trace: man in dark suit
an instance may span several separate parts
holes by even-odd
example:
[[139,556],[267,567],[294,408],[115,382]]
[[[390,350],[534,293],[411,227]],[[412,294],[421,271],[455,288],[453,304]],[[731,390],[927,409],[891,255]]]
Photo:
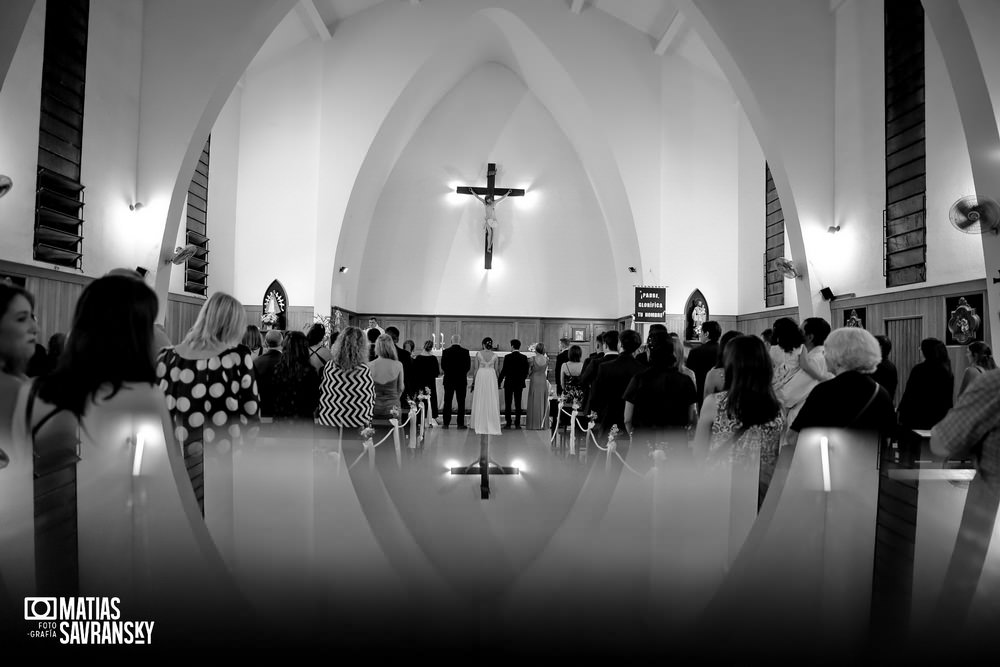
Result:
[[713,321],[706,321],[702,327],[703,344],[691,350],[688,354],[686,365],[696,375],[696,389],[699,410],[702,404],[706,375],[715,365],[717,361],[719,346],[718,342],[722,332],[720,323]]
[[404,387],[400,399],[401,410],[405,412],[409,410],[408,394],[410,390],[408,382],[412,375],[411,367],[412,363],[412,356],[408,351],[398,346],[399,332],[398,327],[390,326],[385,329],[385,333],[391,336],[396,350],[398,362],[399,360],[403,367],[403,381]]
[[273,381],[274,369],[281,357],[281,346],[283,337],[280,331],[272,329],[267,332],[264,337],[265,351],[253,361],[260,402],[260,414],[265,417],[271,416],[274,398]]
[[590,354],[584,361],[581,373],[581,382],[583,376],[587,371],[588,367],[596,360],[603,358],[605,351],[605,337],[606,333],[600,333],[595,338],[595,351]]
[[504,390],[505,415],[506,427],[511,428],[511,410],[512,400],[515,406],[514,421],[514,428],[520,429],[521,400],[529,370],[528,358],[519,352],[521,342],[513,338],[510,342],[512,352],[503,357],[502,367],[498,379],[498,386],[503,386]]
[[451,339],[452,345],[442,351],[441,364],[443,375],[444,398],[443,425],[446,429],[450,425],[453,399],[457,402],[457,425],[459,429],[465,428],[465,403],[468,375],[471,365],[469,350],[460,346],[460,335],[453,335]]
[[563,337],[559,339],[560,350],[556,357],[555,372],[555,376],[557,387],[557,394],[562,395],[561,372],[561,368],[564,363],[568,362],[569,358],[569,352],[570,342],[568,338]]
[[630,329],[618,335],[621,352],[598,365],[596,377],[592,384],[589,411],[597,412],[601,437],[605,436],[612,426],[617,424],[620,430],[624,435],[624,411],[625,403],[623,396],[632,378],[647,367],[634,359],[634,353],[640,346],[642,339],[638,332]]
[[588,415],[590,411],[590,398],[592,394],[592,387],[597,375],[600,366],[604,363],[614,361],[619,355],[619,331],[612,330],[605,332],[599,336],[603,350],[598,357],[591,356],[590,363],[585,364],[581,373],[580,384],[583,388],[584,394],[584,410]]

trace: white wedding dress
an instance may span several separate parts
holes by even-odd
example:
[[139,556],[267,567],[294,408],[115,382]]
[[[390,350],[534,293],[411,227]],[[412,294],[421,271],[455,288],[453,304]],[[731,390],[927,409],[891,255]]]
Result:
[[476,358],[477,369],[474,381],[473,401],[471,415],[471,425],[477,434],[496,435],[501,435],[498,381],[496,370],[497,357],[492,351],[480,351]]

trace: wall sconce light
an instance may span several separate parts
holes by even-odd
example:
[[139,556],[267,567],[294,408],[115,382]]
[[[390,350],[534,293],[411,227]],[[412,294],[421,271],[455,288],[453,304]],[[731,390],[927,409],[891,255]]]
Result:
[[636,267],[632,266],[629,266],[628,268],[628,272],[633,273],[637,273],[637,271]]
[[833,234],[837,233],[841,230],[841,226],[839,225],[832,225],[827,228],[828,233]]
[[13,185],[12,179],[8,176],[0,173],[0,199],[4,196],[12,189]]
[[142,202],[136,202],[129,205],[129,209],[132,211],[137,211],[141,210],[144,206]]
[[140,276],[144,278],[149,272],[146,268],[139,266],[134,270],[140,275]]
[[349,269],[349,268],[345,266],[341,266],[338,271],[340,272],[338,273],[347,273]]

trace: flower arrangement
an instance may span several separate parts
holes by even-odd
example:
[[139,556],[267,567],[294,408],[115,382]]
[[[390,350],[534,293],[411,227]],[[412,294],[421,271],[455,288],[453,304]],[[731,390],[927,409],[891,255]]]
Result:
[[583,398],[583,392],[581,388],[575,387],[564,387],[563,396],[563,402],[572,405],[573,409],[578,411],[581,407]]
[[273,312],[263,313],[261,320],[262,324],[272,326],[278,324],[278,314]]
[[592,430],[596,423],[598,416],[595,411],[591,411],[588,415],[588,430]]
[[398,421],[401,413],[400,409],[398,405],[394,405],[390,410],[390,419]]
[[323,325],[325,330],[325,335],[322,343],[325,347],[329,345],[331,334],[333,330],[332,322],[330,316],[325,316],[321,314],[314,314],[313,323],[318,323]]

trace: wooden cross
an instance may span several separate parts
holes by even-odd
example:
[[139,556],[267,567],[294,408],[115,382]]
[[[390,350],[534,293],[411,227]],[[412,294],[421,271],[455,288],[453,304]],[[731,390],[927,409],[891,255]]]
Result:
[[493,233],[496,222],[495,212],[494,208],[496,203],[507,197],[523,196],[526,192],[522,189],[507,189],[499,192],[495,187],[496,163],[488,163],[487,180],[487,187],[471,186],[459,186],[456,191],[460,194],[472,195],[485,205],[485,268],[491,270],[493,249]]

